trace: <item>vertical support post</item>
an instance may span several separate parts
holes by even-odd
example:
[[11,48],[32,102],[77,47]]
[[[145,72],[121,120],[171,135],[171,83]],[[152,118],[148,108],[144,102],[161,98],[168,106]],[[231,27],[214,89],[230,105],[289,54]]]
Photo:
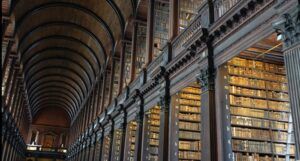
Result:
[[201,155],[202,161],[217,161],[218,159],[218,148],[217,144],[218,140],[217,133],[216,109],[215,100],[215,75],[214,60],[213,49],[211,44],[211,40],[207,39],[206,40],[207,50],[208,54],[206,60],[207,58],[208,65],[206,69],[202,69],[199,76],[200,83],[201,89],[201,112],[202,117],[201,122],[202,126],[201,129],[206,129],[201,131],[201,135],[202,141],[201,145],[202,147],[202,153]]
[[112,156],[113,142],[114,136],[113,138],[114,134],[114,122],[112,118],[111,119],[110,121],[111,123],[110,135],[109,133],[110,137],[110,142],[109,153],[108,157],[109,155],[108,161],[112,161]]
[[300,13],[300,1],[298,1],[298,6],[296,6],[288,13],[283,14],[283,15],[279,21],[279,23],[275,22],[274,28],[281,32],[283,39],[283,43],[284,59],[286,70],[287,75],[290,103],[294,132],[295,144],[296,149],[295,150],[296,159],[300,159],[300,101],[300,74],[299,76],[300,70]]
[[169,34],[170,38],[169,40],[171,41],[178,35],[179,31],[179,0],[170,0],[170,8],[169,21],[170,27]]
[[146,44],[146,57],[145,66],[146,66],[152,61],[153,55],[153,38],[154,16],[154,6],[155,0],[148,0],[148,5],[147,22],[147,27]]
[[131,71],[130,82],[131,82],[135,79],[136,71],[136,52],[137,44],[136,46],[137,42],[136,44],[137,36],[137,28],[138,24],[137,24],[136,20],[133,20],[133,25],[132,40],[132,50],[131,54],[132,52],[131,63]]
[[121,72],[120,70],[119,85],[118,89],[119,88],[118,92],[119,90],[119,94],[122,92],[124,80],[124,75],[125,59],[125,54],[126,44],[123,40],[122,43],[122,48],[121,53],[120,68]]
[[100,144],[99,142],[100,146],[100,147],[99,150],[100,148],[99,153],[99,161],[103,160],[102,159],[102,153],[103,147],[104,133],[104,127],[101,127],[102,132],[101,130]]
[[214,3],[214,0],[208,0],[207,4],[208,2],[209,12],[209,25],[212,25],[214,23],[215,19],[215,11],[214,7],[216,6],[213,4],[218,2],[216,0]]
[[93,103],[93,119],[94,121],[97,117],[98,103],[98,96],[99,92],[97,91],[99,91],[99,87],[100,83],[98,81],[95,88],[94,88]]
[[92,140],[90,139],[92,139],[89,135],[89,140],[88,138],[87,144],[88,144],[86,148],[87,150],[86,149],[87,158],[84,160],[89,161],[90,157],[91,146],[92,142],[91,144]]
[[105,100],[104,102],[105,96],[104,98],[105,91],[106,87],[105,89],[106,85],[106,81],[107,73],[106,69],[104,69],[103,78],[102,87],[101,91],[102,89],[101,96],[101,105],[100,112],[101,114],[104,110],[104,104]]
[[[6,84],[6,88],[5,89],[3,98],[4,98],[3,102],[7,102],[6,101],[6,98],[10,87],[10,83],[12,78],[12,76],[14,72],[13,71],[13,67],[15,63],[15,59],[13,58],[12,57],[12,61],[9,68],[11,68],[9,73],[8,76]],[[7,105],[5,103],[3,104]]]
[[138,90],[137,93],[137,102],[139,107],[138,112],[136,117],[137,125],[136,135],[136,139],[135,146],[136,144],[135,155],[135,161],[142,161],[142,154],[141,156],[142,150],[142,142],[143,132],[144,108],[144,101],[142,97],[139,92]]
[[10,85],[9,90],[8,88],[8,93],[6,94],[10,94],[7,96],[9,97],[7,103],[8,111],[11,112],[12,112],[11,109],[12,111],[11,107],[12,109],[11,104],[12,95],[13,93],[15,88],[16,88],[15,84],[17,83],[17,78],[16,80],[18,73],[19,70],[17,69],[12,69],[14,70],[13,75],[13,77],[11,81],[13,82],[9,83]]
[[84,157],[83,159],[84,155],[84,151],[83,153],[84,150],[83,148],[84,144],[84,141],[83,143],[82,141],[81,146],[79,151],[80,161],[84,161]]
[[124,159],[125,143],[126,134],[127,122],[127,115],[126,110],[123,109],[123,106],[121,106],[122,112],[123,114],[124,112],[123,117],[123,121],[121,125],[121,131],[122,129],[121,137],[121,141],[120,150],[121,148],[120,157],[120,161],[123,161]]
[[171,100],[170,93],[170,83],[168,74],[166,73],[164,68],[161,68],[162,71],[160,72],[163,72],[164,78],[161,84],[161,89],[160,94],[161,92],[160,103],[161,108],[160,115],[160,124],[159,151],[159,161],[167,161],[169,157],[169,130],[170,104],[170,98]]
[[92,157],[91,161],[94,161],[95,159],[96,145],[97,141],[96,143],[97,139],[97,134],[98,133],[94,132],[94,138],[92,144],[93,148],[92,152],[92,156],[91,159]]
[[97,115],[100,115],[101,111],[101,107],[102,103],[101,105],[102,97],[102,90],[104,81],[103,83],[104,79],[103,81],[103,73],[100,77],[98,84],[99,82],[99,86],[97,90],[98,90],[98,94],[97,98],[98,96],[97,101]]
[[109,104],[110,104],[113,98],[112,99],[113,94],[112,96],[113,90],[114,85],[113,87],[114,81],[115,69],[115,65],[116,61],[114,57],[112,57],[112,62],[111,73],[110,78],[109,93]]

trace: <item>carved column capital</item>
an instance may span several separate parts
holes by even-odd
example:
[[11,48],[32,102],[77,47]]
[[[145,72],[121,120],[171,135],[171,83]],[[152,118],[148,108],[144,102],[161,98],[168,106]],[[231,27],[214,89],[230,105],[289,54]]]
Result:
[[282,34],[282,40],[284,44],[284,50],[286,50],[300,43],[300,4],[298,4],[297,8],[294,10],[292,12],[283,14],[273,25],[273,26],[277,31],[278,33]]
[[197,77],[198,82],[199,80],[200,86],[203,90],[213,90],[214,88],[214,82],[215,74],[214,70],[205,69],[201,69],[199,75]]

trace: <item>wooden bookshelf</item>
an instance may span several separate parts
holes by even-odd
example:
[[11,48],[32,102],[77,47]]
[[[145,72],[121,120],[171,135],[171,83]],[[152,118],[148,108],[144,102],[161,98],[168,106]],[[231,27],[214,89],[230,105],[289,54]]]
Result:
[[149,110],[145,113],[146,122],[145,126],[146,130],[145,140],[146,138],[146,145],[145,149],[146,153],[145,155],[146,160],[151,161],[158,161],[158,155],[159,149],[158,151],[159,145],[159,139],[160,121],[160,108],[159,106],[155,106]]
[[295,150],[294,139],[288,94],[287,93],[287,80],[284,74],[285,72],[283,66],[276,64],[267,63],[260,61],[241,58],[236,57],[228,62],[226,68],[227,86],[227,94],[230,117],[230,121],[231,143],[233,155],[233,160],[238,161],[262,160],[265,161],[273,160],[280,161],[285,161],[294,160]]

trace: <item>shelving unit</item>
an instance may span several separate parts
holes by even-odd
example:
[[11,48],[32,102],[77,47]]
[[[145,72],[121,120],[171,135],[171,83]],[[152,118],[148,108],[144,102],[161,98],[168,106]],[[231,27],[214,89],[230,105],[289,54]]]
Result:
[[102,158],[102,161],[108,161],[109,159],[110,144],[110,142],[111,138],[109,136],[105,136],[103,142]]
[[122,134],[122,130],[120,129],[116,129],[114,132],[114,148],[113,146],[114,150],[113,153],[114,159],[112,160],[116,161],[120,161],[121,148]]
[[156,106],[147,111],[145,115],[146,121],[146,134],[145,138],[147,143],[146,151],[146,160],[151,161],[158,161],[159,143],[159,139],[160,121],[160,107],[158,106]]
[[168,35],[169,27],[169,5],[166,1],[165,3],[159,1],[155,1],[154,8],[154,35],[153,40],[154,44],[153,53],[153,57],[155,58],[160,54],[163,47],[167,42],[168,41],[169,33]]
[[198,11],[200,7],[206,0],[180,0],[179,3],[180,8],[179,17],[179,30],[180,32],[186,28],[198,13]]
[[186,161],[190,160],[197,161],[201,160],[201,103],[200,101],[201,99],[200,93],[201,95],[200,85],[193,85],[195,86],[190,86],[183,89],[178,93],[176,94],[175,109],[175,121],[176,131],[174,132],[178,134],[178,142],[174,143],[178,145],[178,161]]
[[233,160],[238,161],[251,161],[255,159],[259,161],[285,161],[294,160],[295,150],[293,133],[288,94],[287,80],[285,76],[285,71],[283,65],[272,64],[259,61],[235,57],[227,63],[226,67],[228,78],[227,77],[228,83],[227,89],[228,97],[228,102],[230,117],[231,139],[233,156]]
[[134,161],[135,157],[134,156],[135,152],[135,148],[136,136],[137,125],[136,121],[130,121],[127,126],[129,127],[127,127],[128,139],[128,143],[129,143],[127,151],[127,156],[126,161]]

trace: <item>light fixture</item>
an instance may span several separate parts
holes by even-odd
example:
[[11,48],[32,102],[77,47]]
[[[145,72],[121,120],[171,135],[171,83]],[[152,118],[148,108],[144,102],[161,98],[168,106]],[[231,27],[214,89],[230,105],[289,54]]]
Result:
[[282,35],[283,34],[279,33],[277,35],[277,41],[281,41],[282,39]]

